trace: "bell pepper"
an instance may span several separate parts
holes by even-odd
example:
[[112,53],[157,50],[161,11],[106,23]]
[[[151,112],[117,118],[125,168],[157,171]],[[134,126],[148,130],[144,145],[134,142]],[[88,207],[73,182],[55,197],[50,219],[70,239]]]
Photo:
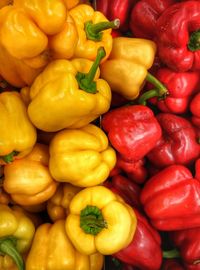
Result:
[[75,49],[74,56],[76,58],[85,58],[94,61],[96,57],[97,53],[99,47],[104,47],[106,52],[104,56],[103,61],[107,59],[111,51],[113,41],[111,33],[112,29],[118,29],[120,22],[116,17],[114,21],[108,21],[106,17],[100,12],[94,10],[91,6],[84,4],[75,7],[69,11],[70,16],[72,17],[75,23],[77,29],[78,35],[78,43]]
[[168,260],[164,260],[162,266],[162,268],[160,269],[165,270],[173,270],[171,269],[176,270],[184,270],[183,266],[179,263],[180,262],[174,259],[166,259]]
[[125,248],[112,255],[123,262],[127,263],[138,268],[142,270],[159,270],[162,262],[162,258],[161,241],[159,233],[149,224],[146,218],[142,214],[135,210],[134,210],[136,214],[137,218],[137,227],[133,239],[129,245]]
[[65,4],[68,10],[72,9],[73,8],[77,5],[79,4],[80,0],[63,0],[63,1]]
[[153,41],[149,40],[126,37],[119,37],[113,39],[113,45],[111,53],[107,61],[100,65],[101,77],[106,80],[109,84],[113,92],[116,92],[124,97],[129,100],[133,100],[137,98],[145,83],[147,81],[151,82],[159,91],[159,95],[162,96],[167,94],[167,90],[164,85],[159,82],[155,77],[148,72],[148,69],[150,69],[154,61],[156,50],[156,45]]
[[11,0],[1,0],[0,4],[0,8],[1,8],[8,5],[12,4],[13,1]]
[[157,21],[156,26],[157,33],[156,37],[156,41],[158,48],[158,54],[163,63],[173,70],[180,72],[184,72],[190,70],[200,70],[200,60],[199,62],[200,54],[199,32],[200,16],[200,1],[183,1],[173,5],[166,9],[161,15]]
[[156,72],[155,77],[164,84],[168,91],[168,95],[163,98],[159,98],[159,92],[155,89],[145,92],[140,96],[139,101],[140,104],[146,104],[146,99],[153,98],[152,103],[154,104],[163,112],[178,114],[182,114],[188,112],[189,106],[192,96],[200,90],[200,72],[176,72],[168,68],[161,68]]
[[0,130],[0,164],[5,164],[10,162],[14,159],[21,158],[29,153],[32,149],[36,141],[36,129],[30,121],[28,117],[25,105],[20,97],[19,93],[15,92],[4,92],[0,94],[0,117],[1,121]]
[[132,240],[137,224],[137,220],[134,212],[130,206],[126,204],[110,190],[103,186],[95,186],[86,188],[81,191],[74,196],[70,203],[69,210],[69,214],[67,217],[65,227],[68,235],[72,243],[80,253],[89,255],[98,252],[104,255],[109,255],[117,252],[128,245]]
[[65,219],[67,215],[68,211],[68,208],[71,200],[75,195],[77,193],[81,190],[81,188],[74,186],[68,183],[63,183],[65,184],[60,184],[53,196],[47,201],[47,211],[50,218],[53,222],[54,222],[60,219]]
[[[31,245],[32,240],[35,232],[35,228],[31,220],[25,215],[20,211],[11,209],[9,206],[0,204],[0,216],[1,214],[0,223],[0,257],[7,255],[11,257],[17,266],[19,270],[25,270],[24,263],[22,257],[19,253],[23,253],[27,252]],[[1,258],[0,260],[4,268],[7,261]]]
[[49,150],[48,146],[40,144],[36,144],[30,154],[19,160],[14,161],[10,164],[4,166],[4,177],[3,186],[5,190],[12,197],[13,201],[21,205],[34,205],[39,204],[46,201],[55,193],[58,183],[54,181],[54,180],[50,174],[48,167],[49,161]]
[[194,125],[198,127],[200,127],[200,93],[197,93],[193,98],[190,104],[190,110],[192,114],[191,120]]
[[162,132],[159,124],[154,115],[153,111],[149,108],[145,106],[141,105],[130,105],[111,110],[103,116],[102,121],[102,127],[108,134],[109,141],[112,145],[120,154],[125,160],[136,161],[140,160],[149,152],[154,148],[157,142],[161,137]]
[[3,204],[8,205],[10,203],[11,199],[9,195],[10,194],[7,194],[3,188],[3,186],[2,188],[0,184],[0,204]]
[[100,73],[99,72],[98,66],[101,60],[105,55],[103,48],[99,48],[95,62],[85,59],[75,59],[71,61],[65,60],[56,60],[50,63],[42,73],[35,80],[30,89],[30,95],[31,101],[28,107],[28,114],[33,124],[38,128],[44,131],[51,132],[58,131],[65,128],[79,128],[88,124],[110,109],[111,97],[111,90],[107,82],[99,78]]
[[116,155],[114,149],[108,145],[108,139],[104,132],[98,127],[91,124],[86,126],[79,129],[66,129],[61,131],[56,134],[50,144],[50,153],[49,168],[52,176],[59,182],[68,182],[76,186],[85,187],[97,185],[105,181],[108,177],[116,162]]
[[176,0],[139,0],[133,8],[131,12],[130,20],[130,24],[129,25],[132,32],[135,37],[144,38],[153,40],[156,36],[156,22],[160,16],[168,7],[177,2]]
[[42,224],[36,231],[31,248],[28,254],[26,261],[26,270],[77,270],[81,269],[90,270],[101,270],[103,265],[104,260],[104,256],[99,253],[96,253],[89,256],[81,254],[76,250],[70,241],[68,236],[65,230],[65,220],[59,220],[53,224],[47,223]]
[[162,128],[162,133],[163,133],[162,137],[158,140],[155,146],[147,155],[148,158],[153,165],[159,168],[162,168],[174,164],[190,165],[198,158],[200,151],[200,146],[197,140],[197,136],[195,130],[191,124],[187,119],[177,115],[168,113],[160,113],[156,117]]
[[142,190],[140,198],[146,213],[154,227],[162,231],[169,231],[187,229],[200,227],[200,181],[194,178],[191,173],[189,169],[181,165],[171,165],[161,171],[149,179]]

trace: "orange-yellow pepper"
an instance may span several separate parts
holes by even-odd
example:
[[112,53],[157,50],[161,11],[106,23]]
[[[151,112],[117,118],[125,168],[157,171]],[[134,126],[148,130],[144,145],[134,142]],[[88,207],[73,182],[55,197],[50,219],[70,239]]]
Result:
[[21,98],[19,93],[13,91],[11,92],[4,92],[0,94],[0,117],[1,121],[0,130],[0,164],[10,163],[14,158],[18,159],[21,158],[29,153],[32,149],[36,141],[37,136],[36,135],[36,129],[30,121],[27,114],[26,107]]
[[23,158],[15,161],[10,164],[4,166],[4,177],[3,186],[6,192],[11,195],[13,201],[21,205],[32,205],[39,204],[47,200],[55,193],[58,183],[54,181],[54,180],[50,174],[48,169],[49,155],[48,150],[48,146],[40,144],[36,144],[30,154]]
[[60,219],[65,219],[68,213],[68,208],[71,200],[75,195],[77,193],[82,189],[80,188],[72,185],[68,183],[63,183],[65,184],[60,184],[55,193],[47,202],[47,211],[49,216],[53,222],[54,222]]
[[104,256],[100,253],[96,253],[90,256],[84,255],[78,252],[74,247],[70,241],[68,236],[65,230],[65,220],[59,220],[52,224],[46,223],[41,225],[36,231],[31,248],[28,254],[26,261],[26,270],[82,270],[80,269],[89,270],[102,270],[104,260]]

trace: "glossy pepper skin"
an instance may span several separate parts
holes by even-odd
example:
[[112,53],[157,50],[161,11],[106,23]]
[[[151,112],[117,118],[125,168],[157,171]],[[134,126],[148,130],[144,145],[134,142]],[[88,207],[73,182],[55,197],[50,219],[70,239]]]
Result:
[[111,33],[112,29],[118,28],[120,23],[118,19],[111,22],[110,23],[103,13],[94,10],[91,6],[84,4],[77,6],[69,11],[70,16],[72,17],[75,23],[78,34],[78,43],[75,50],[73,57],[78,58],[85,58],[91,60],[95,60],[98,49],[101,46],[105,48],[106,54],[103,60],[104,62],[108,57],[112,49],[112,44],[113,42]]
[[200,214],[199,216],[200,208],[200,181],[194,178],[189,170],[185,167],[181,165],[171,165],[159,172],[148,180],[145,185],[141,193],[141,197],[140,198],[146,213],[154,227],[162,231],[169,231],[196,228],[200,226]]
[[65,184],[60,184],[53,196],[47,201],[47,211],[50,218],[53,222],[54,222],[60,219],[65,219],[68,213],[68,210],[71,199],[75,196],[75,194],[79,192],[81,189],[80,187],[74,186],[69,183],[63,183]]
[[50,156],[49,167],[51,174],[57,181],[62,182],[68,182],[76,186],[85,187],[92,186],[100,184],[105,181],[108,177],[116,162],[116,157],[115,150],[109,146],[108,138],[104,132],[98,127],[94,125],[90,124],[86,126],[79,129],[66,129],[56,134],[50,144]]
[[121,95],[127,99],[136,99],[138,96],[140,91],[143,87],[145,80],[147,76],[147,70],[152,66],[154,59],[156,51],[156,45],[153,41],[142,39],[123,37],[118,37],[113,39],[113,45],[111,53],[107,61],[101,64],[100,68],[101,72],[101,77],[107,81],[111,87],[112,91],[116,92]]
[[72,61],[64,60],[58,60],[51,62],[41,74],[35,80],[30,89],[30,95],[31,101],[28,107],[28,115],[35,126],[40,129],[47,132],[54,132],[66,128],[79,128],[88,124],[101,115],[109,110],[111,99],[111,91],[108,83],[104,80],[99,78],[99,74],[98,65],[105,53],[104,51],[100,49],[95,62],[85,59],[73,59]]
[[137,221],[135,214],[131,207],[125,203],[110,190],[103,186],[95,186],[84,189],[75,195],[71,201],[69,208],[70,211],[67,217],[65,227],[68,235],[74,246],[80,253],[89,255],[98,252],[104,255],[109,255],[120,250],[128,245],[131,241],[135,232]]
[[32,149],[36,141],[37,136],[36,135],[36,130],[35,128],[29,119],[25,105],[20,97],[19,93],[12,91],[14,92],[4,92],[0,94],[0,123],[1,121],[0,130],[0,163],[5,164],[10,162],[14,159],[21,158],[29,153]]
[[163,63],[173,70],[180,72],[184,72],[190,70],[200,70],[200,49],[199,40],[200,10],[200,1],[184,1],[173,5],[164,11],[157,21],[156,27],[157,29],[157,36],[158,54]]
[[162,129],[163,135],[157,142],[154,148],[149,152],[147,156],[151,163],[158,168],[162,168],[173,164],[177,164],[188,165],[195,161],[195,159],[199,157],[200,146],[199,146],[196,133],[191,123],[185,118],[178,116],[174,114],[164,113],[160,113],[156,117]]
[[[146,98],[150,98],[151,93],[153,98],[152,103],[154,104],[163,112],[178,114],[183,114],[188,112],[189,106],[191,100],[193,95],[199,91],[200,91],[200,72],[196,71],[192,72],[193,71],[183,72],[176,72],[168,68],[161,68],[156,72],[155,77],[164,84],[168,91],[168,95],[162,99],[155,97],[160,94],[154,90],[147,94]],[[143,93],[143,100],[145,96]]]
[[149,39],[154,40],[156,36],[156,22],[160,16],[168,7],[177,2],[176,0],[140,0],[142,1],[138,1],[131,11],[130,22],[129,26],[132,32],[135,37]]
[[190,104],[190,110],[192,114],[191,120],[194,125],[198,127],[200,127],[200,93],[197,93],[193,98]]
[[52,177],[50,173],[48,168],[49,160],[49,150],[48,146],[40,144],[36,144],[30,154],[19,160],[14,161],[4,167],[4,177],[3,186],[4,188],[15,202],[21,205],[34,205],[42,203],[48,200],[55,192],[58,184]]
[[[24,263],[22,258],[20,254],[28,251],[31,245],[32,240],[35,232],[35,228],[32,221],[21,211],[13,209],[6,205],[0,204],[0,217],[1,215],[0,222],[0,250],[1,254],[0,256],[0,260],[4,268],[7,262],[9,266],[9,260],[3,259],[3,261],[1,256],[7,255],[6,254],[12,258],[16,265],[18,270],[24,270]],[[11,262],[10,263],[12,266]]]
[[65,220],[59,220],[53,224],[47,223],[42,224],[36,231],[31,248],[28,254],[26,261],[26,270],[77,270],[81,269],[92,270],[101,270],[103,265],[104,256],[99,253],[92,254],[91,256],[84,255],[79,253],[74,247],[70,241],[66,233],[65,228]]
[[108,133],[109,140],[112,145],[120,154],[125,160],[137,161],[143,158],[150,150],[154,148],[157,142],[161,137],[162,132],[159,124],[154,115],[153,111],[149,108],[145,106],[141,105],[132,105],[130,106],[126,106],[111,110],[103,116],[102,122],[102,126],[104,130]]
[[[162,258],[161,241],[159,233],[151,226],[145,217],[138,211],[134,210],[136,214],[137,218],[137,226],[132,242],[125,248],[121,250],[117,253],[113,254],[113,256],[120,260],[133,266],[137,267],[142,270],[159,270],[162,262]],[[144,249],[145,246],[145,251]]]

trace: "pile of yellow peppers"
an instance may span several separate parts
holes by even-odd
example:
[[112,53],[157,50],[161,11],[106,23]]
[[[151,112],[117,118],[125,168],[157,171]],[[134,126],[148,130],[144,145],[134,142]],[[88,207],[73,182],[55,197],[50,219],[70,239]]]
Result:
[[[116,154],[103,130],[93,122],[110,109],[112,93],[111,88],[128,99],[133,99],[137,97],[154,59],[156,48],[152,41],[124,37],[113,40],[111,30],[119,26],[119,19],[109,22],[103,14],[94,10],[89,2],[74,0],[5,0],[0,2],[0,76],[13,87],[10,91],[3,91],[0,95],[0,215],[0,270],[102,270],[105,256],[118,252],[132,241],[138,223],[133,209],[120,198],[103,185],[116,163]],[[40,213],[45,213],[43,219]],[[123,80],[119,79],[123,75]]]

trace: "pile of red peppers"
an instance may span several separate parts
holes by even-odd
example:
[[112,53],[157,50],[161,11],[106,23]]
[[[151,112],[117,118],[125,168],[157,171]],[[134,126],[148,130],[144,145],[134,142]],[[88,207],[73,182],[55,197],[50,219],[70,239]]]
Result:
[[107,134],[111,144],[117,152],[117,163],[109,178],[104,184],[124,199],[135,211],[138,222],[135,235],[129,246],[106,259],[106,269],[131,270],[199,270],[200,266],[200,0],[193,0],[97,0],[93,2],[97,10],[103,12],[110,21],[118,17],[121,22],[119,29],[113,31],[113,37],[133,37],[147,39],[154,41],[157,47],[156,61],[151,69],[152,74],[166,87],[168,94],[164,98],[156,97],[148,97],[148,90],[153,88],[150,83],[146,83],[138,99],[132,103],[126,100],[119,95],[113,95],[113,101],[111,110],[102,116],[101,126]]

